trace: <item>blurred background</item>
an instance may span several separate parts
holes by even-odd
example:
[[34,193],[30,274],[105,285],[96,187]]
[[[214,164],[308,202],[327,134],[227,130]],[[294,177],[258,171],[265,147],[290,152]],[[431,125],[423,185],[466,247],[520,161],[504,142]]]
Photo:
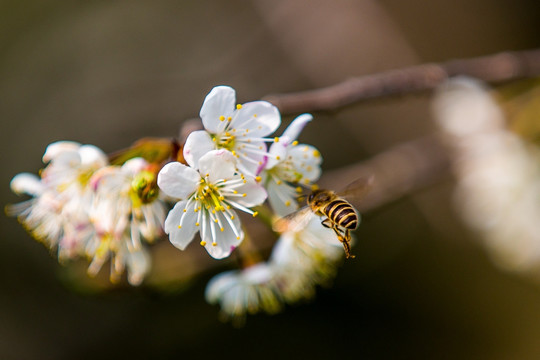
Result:
[[[21,201],[9,189],[9,181],[17,172],[38,172],[46,145],[59,139],[94,144],[111,153],[145,136],[176,137],[184,120],[196,117],[205,96],[214,85],[226,84],[236,88],[239,102],[253,101],[268,94],[304,90],[333,84],[350,77],[422,63],[539,47],[536,1],[484,0],[422,1],[370,0],[304,1],[299,0],[207,1],[126,1],[0,0],[0,159],[3,164],[0,182],[1,205]],[[203,301],[205,284],[221,265],[179,284],[162,280],[168,269],[155,254],[183,258],[165,241],[155,246],[154,262],[157,269],[140,288],[101,288],[84,277],[84,265],[60,266],[50,252],[30,237],[14,218],[0,217],[0,359],[170,358],[191,357],[286,358],[300,355],[313,358],[348,356],[364,359],[540,359],[540,286],[534,278],[500,270],[490,259],[475,233],[468,229],[452,206],[453,177],[445,172],[435,184],[367,212],[357,233],[356,260],[344,262],[332,287],[320,289],[314,301],[289,307],[276,316],[252,315],[240,330],[218,320],[218,308]],[[396,145],[433,133],[436,129],[430,105],[432,93],[371,101],[335,111],[314,113],[315,119],[302,134],[301,141],[317,146],[324,156],[324,170],[332,170],[371,158]],[[284,117],[284,126],[293,118]]]

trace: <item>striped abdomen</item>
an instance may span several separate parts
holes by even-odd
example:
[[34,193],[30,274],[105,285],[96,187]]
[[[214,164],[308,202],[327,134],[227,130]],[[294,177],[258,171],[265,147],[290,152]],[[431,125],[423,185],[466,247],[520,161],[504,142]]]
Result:
[[344,228],[353,230],[357,228],[358,224],[358,216],[354,208],[351,204],[346,201],[342,199],[337,199],[332,201],[327,205],[324,208],[322,212],[335,224]]

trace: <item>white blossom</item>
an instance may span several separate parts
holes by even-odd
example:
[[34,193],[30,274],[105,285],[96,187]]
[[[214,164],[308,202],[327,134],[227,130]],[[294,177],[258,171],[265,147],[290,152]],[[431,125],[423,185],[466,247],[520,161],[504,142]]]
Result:
[[251,266],[241,270],[228,271],[217,275],[211,279],[206,288],[205,295],[206,300],[211,304],[219,304],[221,308],[221,313],[225,320],[232,319],[234,323],[240,325],[244,322],[246,314],[254,314],[261,311],[271,314],[281,311],[283,304],[282,295],[275,278],[275,269],[270,266],[266,263],[262,262]]
[[337,262],[343,257],[342,245],[336,237],[334,231],[322,226],[319,217],[313,216],[305,228],[295,231],[283,232],[275,245],[269,260],[270,264],[277,269],[276,278],[278,278],[283,296],[288,302],[295,302],[301,299],[310,297],[314,294],[316,285],[324,284],[335,275]]
[[266,161],[264,171],[261,176],[268,192],[268,198],[270,205],[276,214],[280,216],[284,216],[298,209],[297,197],[302,192],[302,188],[297,185],[310,186],[319,179],[321,172],[320,166],[322,159],[319,151],[314,147],[310,145],[300,144],[296,140],[305,125],[312,120],[311,114],[303,114],[296,118],[287,128],[277,142],[273,143],[270,148],[268,157]]
[[280,126],[281,119],[278,109],[273,105],[265,101],[256,101],[243,104],[236,104],[236,97],[235,90],[227,86],[217,86],[207,95],[200,111],[200,116],[205,130],[195,131],[188,136],[183,150],[184,158],[193,168],[199,168],[198,161],[209,150],[222,149],[229,150],[238,160],[238,168],[241,173],[254,177],[259,173],[262,168],[265,159],[268,155],[265,142],[273,142],[274,138],[266,138]]
[[93,259],[88,270],[89,274],[94,275],[98,272],[106,260],[111,259],[111,280],[116,282],[127,267],[129,282],[133,285],[139,285],[149,268],[149,257],[141,242],[152,242],[163,233],[162,226],[165,216],[165,204],[159,197],[159,190],[156,183],[156,175],[152,165],[141,158],[135,158],[127,161],[123,166],[110,166],[102,169],[93,175],[90,182],[95,194],[92,206],[89,211],[90,217],[95,229],[96,234],[88,244],[86,248],[87,255]]
[[90,206],[92,201],[92,194],[87,185],[91,175],[107,164],[107,157],[100,149],[91,145],[82,145],[75,142],[60,141],[49,145],[46,150],[42,160],[49,163],[41,173],[41,177],[26,173],[20,174],[14,177],[11,183],[11,189],[18,194],[25,193],[34,197],[30,200],[8,207],[8,212],[18,218],[32,234],[37,239],[44,243],[49,249],[57,247],[59,259],[73,258],[79,255],[93,234],[93,228],[88,217],[87,210]]
[[[169,163],[163,167],[158,176],[158,185],[167,195],[180,199],[169,213],[165,222],[164,228],[172,244],[183,251],[193,239],[196,233],[200,232],[201,243],[212,257],[219,259],[226,257],[242,242],[244,235],[240,222],[234,208],[256,216],[258,214],[249,208],[261,204],[267,197],[266,191],[252,179],[241,174],[237,168],[237,160],[233,154],[226,150],[211,150],[198,160],[197,169],[175,162]],[[187,158],[189,163],[194,158]]]

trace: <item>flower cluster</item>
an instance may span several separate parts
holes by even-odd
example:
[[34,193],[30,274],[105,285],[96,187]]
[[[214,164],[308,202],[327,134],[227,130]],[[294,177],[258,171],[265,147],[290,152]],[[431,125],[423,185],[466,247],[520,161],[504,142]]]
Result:
[[165,215],[165,204],[159,197],[159,193],[156,183],[156,169],[141,158],[133,158],[121,166],[110,165],[106,155],[95,146],[63,141],[49,144],[42,159],[47,164],[39,176],[27,173],[18,174],[12,179],[11,188],[15,193],[32,195],[32,199],[7,207],[8,213],[18,217],[19,221],[32,233],[34,237],[51,249],[57,249],[59,261],[84,257],[92,259],[88,272],[92,275],[96,274],[107,260],[111,260],[111,280],[116,281],[127,267],[129,282],[134,285],[139,284],[149,269],[149,257],[140,240],[151,241],[162,234],[162,225]]
[[279,312],[286,303],[291,304],[314,296],[316,285],[325,285],[334,276],[338,261],[343,258],[342,246],[332,230],[322,226],[318,218],[314,217],[304,229],[286,232],[281,235],[276,244],[268,261],[259,263],[241,270],[234,270],[219,274],[212,279],[207,286],[205,295],[208,302],[220,304],[222,317],[226,320],[230,319],[236,324],[241,325],[245,320],[245,315],[261,312],[272,314]]
[[[293,120],[280,136],[273,135],[281,124],[281,116],[276,107],[264,100],[237,104],[235,90],[226,86],[217,86],[207,95],[200,111],[203,129],[190,132],[183,144],[162,140],[141,140],[129,149],[108,157],[97,147],[73,142],[59,142],[49,145],[43,158],[46,165],[40,175],[19,174],[12,180],[11,187],[18,194],[25,193],[33,196],[30,200],[9,206],[9,213],[17,217],[33,235],[51,249],[57,249],[59,261],[83,257],[90,258],[88,273],[93,276],[109,261],[111,268],[111,281],[117,282],[126,269],[128,281],[133,285],[141,284],[150,267],[150,257],[145,246],[165,233],[175,247],[183,251],[198,234],[201,244],[214,259],[225,259],[246,239],[246,233],[240,218],[246,215],[256,217],[262,209],[267,221],[293,213],[299,208],[298,200],[306,188],[314,187],[321,173],[321,155],[314,146],[299,143],[297,139],[312,116],[304,113]],[[287,304],[311,297],[316,286],[326,283],[335,272],[336,263],[343,255],[341,244],[332,230],[323,226],[318,216],[312,216],[310,223],[301,229],[287,230],[281,234],[268,260],[256,263],[243,258],[244,252],[240,254],[241,262],[251,264],[241,270],[224,273],[215,277],[208,285],[206,297],[209,302],[221,304],[222,312],[226,317],[241,321],[246,314],[261,311],[274,314]],[[175,202],[173,208],[167,208],[166,202]],[[267,200],[272,213],[263,206]]]
[[[266,101],[256,101],[237,105],[235,91],[228,86],[217,86],[208,94],[201,108],[200,115],[204,129],[192,132],[187,138],[183,150],[183,157],[187,163],[173,162],[165,165],[158,175],[158,184],[162,191],[178,201],[167,217],[164,228],[172,243],[183,251],[193,239],[196,233],[200,233],[201,243],[212,257],[219,259],[227,257],[244,240],[244,232],[236,211],[241,211],[255,216],[259,213],[252,208],[260,205],[267,199],[277,215],[282,216],[297,209],[298,185],[310,186],[320,175],[320,153],[309,145],[299,145],[296,139],[307,122],[311,121],[311,115],[305,114],[294,120],[281,137],[269,137],[281,124],[280,114],[276,107]],[[269,149],[266,143],[272,143]]]

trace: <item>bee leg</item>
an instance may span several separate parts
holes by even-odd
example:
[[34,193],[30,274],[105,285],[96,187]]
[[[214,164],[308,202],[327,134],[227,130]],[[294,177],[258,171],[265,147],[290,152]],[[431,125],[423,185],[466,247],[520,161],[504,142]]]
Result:
[[340,229],[337,227],[333,227],[333,229],[337,235],[340,242],[342,242],[346,254],[346,258],[355,258],[355,255],[352,255],[351,252],[350,242],[351,240],[350,230],[348,229]]
[[321,226],[322,225],[327,228],[334,228],[330,225],[332,225],[331,221],[327,218],[325,219],[321,222]]

